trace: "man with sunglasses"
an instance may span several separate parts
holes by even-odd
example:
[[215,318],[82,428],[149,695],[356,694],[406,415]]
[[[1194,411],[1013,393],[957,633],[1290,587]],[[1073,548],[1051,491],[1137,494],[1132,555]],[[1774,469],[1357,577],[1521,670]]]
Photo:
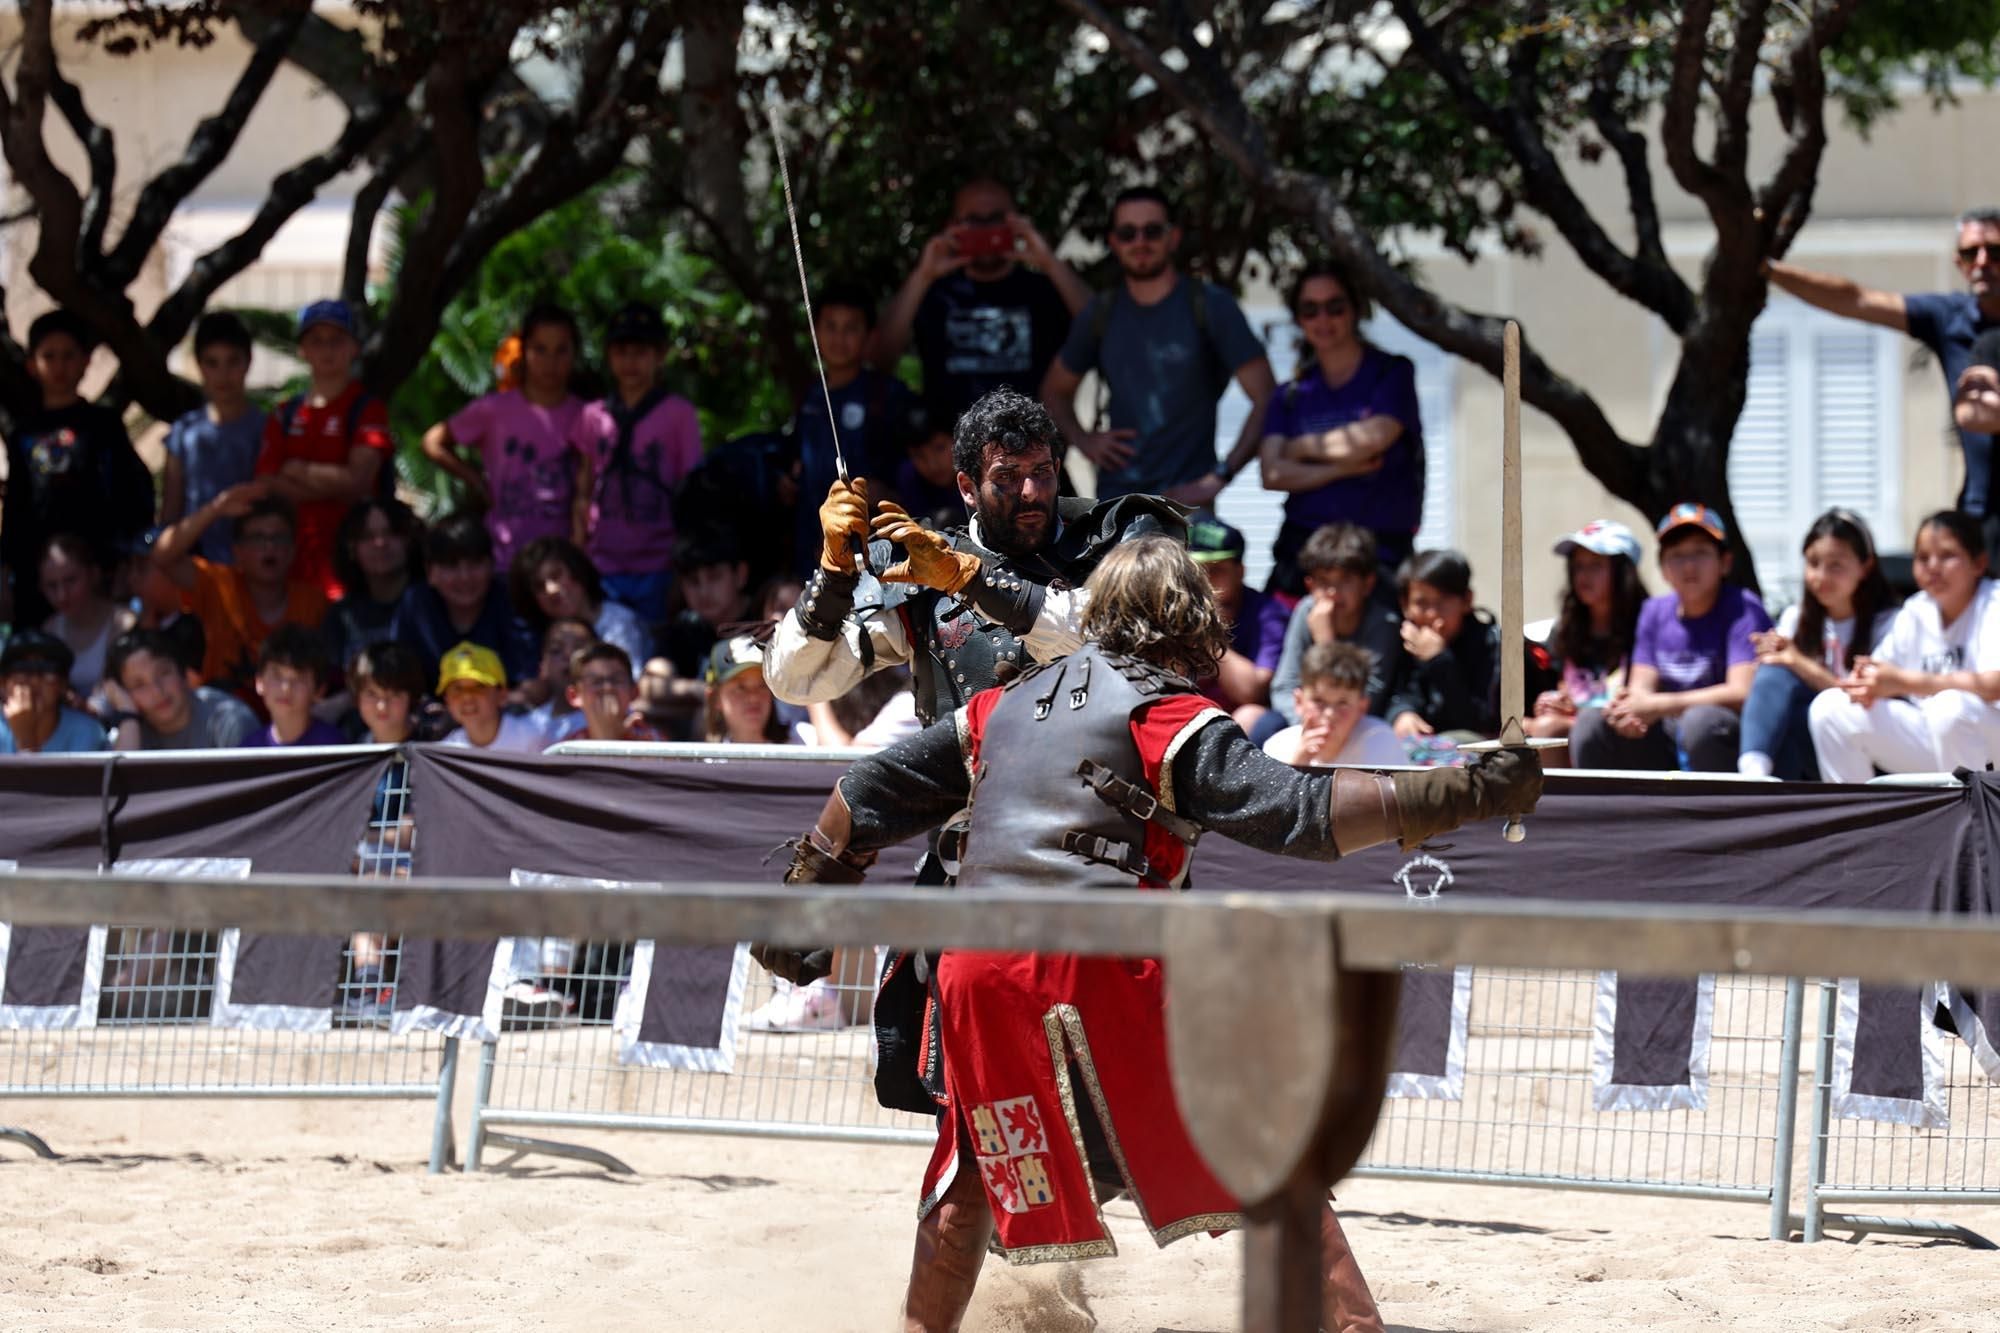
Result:
[[[1950,400],[1957,397],[1974,362],[1973,345],[1983,332],[2000,327],[2000,208],[1979,208],[1963,214],[1957,224],[1956,263],[1967,284],[1967,291],[1905,294],[1872,289],[1850,279],[1773,260],[1766,262],[1765,273],[1773,285],[1809,304],[1839,316],[1869,322],[1910,334],[1938,356]],[[1993,435],[1960,427],[1958,431],[1965,457],[1964,483],[1956,507],[1985,520],[1990,541],[2000,527],[2000,494],[1995,494]]]
[[[1117,287],[1094,298],[1077,320],[1041,385],[1041,398],[1068,442],[1096,464],[1098,498],[1155,492],[1193,508],[1206,507],[1258,451],[1265,412],[1276,386],[1264,349],[1227,290],[1180,276],[1173,259],[1182,236],[1166,196],[1154,187],[1125,189],[1114,200],[1107,236],[1124,278]],[[1241,385],[1253,405],[1234,446],[1220,463],[1215,452],[1216,404],[1232,379]],[[1083,376],[1094,369],[1109,389],[1108,422],[1100,412],[1095,431],[1083,429],[1073,401]]]
[[926,243],[913,270],[883,312],[868,344],[868,363],[890,375],[913,340],[922,365],[925,407],[931,418],[948,430],[965,410],[987,393],[1003,387],[1034,396],[1075,315],[1089,301],[1090,289],[1055,253],[1030,220],[1019,213],[1009,190],[991,179],[975,179],[956,192],[948,224]]

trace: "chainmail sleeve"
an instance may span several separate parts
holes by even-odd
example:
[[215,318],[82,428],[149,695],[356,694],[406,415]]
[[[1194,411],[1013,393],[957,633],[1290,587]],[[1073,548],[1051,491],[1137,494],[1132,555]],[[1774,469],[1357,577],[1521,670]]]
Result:
[[967,804],[971,787],[965,758],[963,710],[958,710],[922,731],[854,764],[837,784],[850,812],[852,824],[849,848],[856,851],[879,850],[937,827]]
[[1188,739],[1171,761],[1175,812],[1222,836],[1265,851],[1307,859],[1338,860],[1331,819],[1332,773],[1302,771],[1273,759],[1252,743],[1235,722],[1218,716]]

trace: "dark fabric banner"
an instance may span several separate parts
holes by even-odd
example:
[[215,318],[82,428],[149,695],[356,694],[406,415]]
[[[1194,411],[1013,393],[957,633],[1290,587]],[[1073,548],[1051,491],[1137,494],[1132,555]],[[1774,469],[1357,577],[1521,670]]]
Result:
[[[624,883],[778,881],[790,857],[780,846],[813,825],[844,765],[772,761],[690,762],[474,755],[463,749],[424,745],[413,750],[411,783],[425,811],[414,849],[415,874],[527,880],[571,876]],[[627,1001],[626,1057],[632,1061],[701,1068],[727,1067],[748,961],[736,946],[700,948],[648,942],[634,957],[633,1002]],[[506,945],[406,943],[398,992],[423,1013],[419,1023],[461,1033],[488,1026],[497,994],[510,980]],[[876,881],[909,884],[924,846],[914,841],[882,854]]]
[[[153,874],[345,873],[367,822],[370,799],[389,758],[380,752],[302,756],[276,749],[215,752],[25,756],[0,759],[0,858],[26,869],[113,869]],[[233,1026],[325,1026],[338,973],[341,941],[223,933],[216,1020]],[[0,1026],[67,1026],[94,1024],[107,949],[107,930],[28,928],[10,930],[0,952]]]
[[1402,971],[1397,1037],[1387,1090],[1389,1096],[1454,1101],[1463,1099],[1466,1054],[1473,968],[1463,966],[1452,970],[1407,966]]
[[[1197,889],[1331,889],[1398,894],[1419,903],[1458,895],[1933,912],[1964,904],[1980,865],[1986,836],[1967,821],[1967,791],[1676,781],[1666,800],[1657,781],[1554,777],[1524,845],[1506,844],[1497,824],[1464,829],[1419,852],[1379,847],[1331,864],[1262,852],[1216,837],[1204,838],[1192,875]],[[501,876],[529,868],[643,881],[777,879],[784,859],[765,855],[811,823],[842,768],[836,764],[491,757],[420,747],[413,775],[429,816],[416,850],[418,874]],[[1599,981],[1594,1078],[1597,1104],[1605,1110],[1704,1106],[1714,981],[1607,976]],[[1406,973],[1395,1092],[1407,1096],[1452,1097],[1461,1085],[1469,976]],[[706,981],[688,971],[666,992],[654,984],[647,997],[663,1029],[706,1043],[725,1004],[719,951]],[[453,994],[425,1001],[454,1014],[476,1013],[491,988],[491,952],[469,955]],[[1889,1080],[1910,1056],[1889,1048],[1916,1035],[1903,1030],[1874,1049],[1864,1041],[1855,1060],[1865,1086]],[[870,879],[905,884],[919,849],[914,844],[884,856]]]

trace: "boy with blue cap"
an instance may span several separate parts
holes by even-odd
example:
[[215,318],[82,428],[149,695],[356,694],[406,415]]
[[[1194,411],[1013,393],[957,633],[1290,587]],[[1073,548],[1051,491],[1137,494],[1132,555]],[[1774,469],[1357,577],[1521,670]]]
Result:
[[368,393],[355,375],[361,347],[356,319],[347,302],[330,299],[312,302],[301,311],[298,324],[299,354],[312,378],[307,392],[282,401],[266,420],[256,476],[273,478],[270,490],[295,504],[298,516],[293,577],[319,583],[330,600],[343,591],[330,561],[338,527],[351,504],[374,495],[392,493],[394,449],[386,403]]

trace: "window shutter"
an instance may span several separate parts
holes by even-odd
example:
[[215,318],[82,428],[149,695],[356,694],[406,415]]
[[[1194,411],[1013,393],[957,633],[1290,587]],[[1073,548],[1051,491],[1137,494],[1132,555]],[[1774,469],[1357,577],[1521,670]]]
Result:
[[1879,490],[1880,461],[1877,446],[1878,387],[1874,375],[1875,352],[1872,338],[1863,330],[1818,333],[1814,339],[1814,391],[1817,499],[1821,510],[1837,505],[1867,513]]
[[1747,397],[1730,445],[1728,477],[1735,517],[1769,596],[1785,585],[1789,601],[1796,581],[1794,477],[1794,426],[1791,355],[1794,341],[1788,329],[1767,327],[1761,320],[1752,335]]

